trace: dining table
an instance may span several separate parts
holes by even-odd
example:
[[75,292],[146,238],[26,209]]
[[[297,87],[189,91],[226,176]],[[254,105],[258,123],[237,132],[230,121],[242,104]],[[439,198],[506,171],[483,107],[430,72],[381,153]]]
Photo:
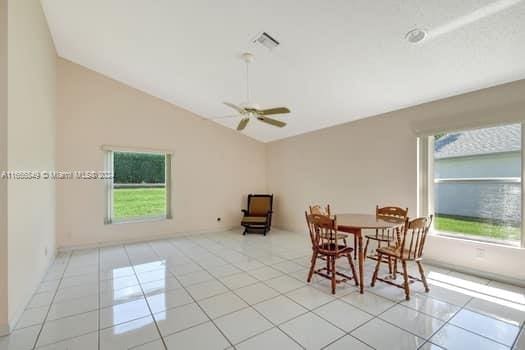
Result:
[[340,213],[342,214],[335,214],[338,231],[354,235],[357,246],[353,248],[357,250],[357,254],[359,275],[359,283],[360,293],[363,294],[364,290],[364,261],[365,259],[363,247],[363,230],[379,230],[394,229],[403,225],[404,220],[399,218],[384,216],[379,216],[372,214]]

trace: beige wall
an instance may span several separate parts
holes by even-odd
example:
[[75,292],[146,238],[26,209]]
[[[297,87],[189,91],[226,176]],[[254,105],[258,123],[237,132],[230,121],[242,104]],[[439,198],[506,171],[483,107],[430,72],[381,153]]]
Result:
[[[57,235],[59,247],[147,239],[179,233],[207,230],[217,230],[239,226],[240,209],[245,206],[245,194],[266,190],[265,171],[265,145],[236,132],[200,118],[190,112],[136,90],[70,62],[58,59],[58,92],[57,168],[63,170],[104,170],[104,155],[100,147],[106,145],[173,150],[172,175],[172,207],[173,219],[157,222],[104,225],[106,195],[103,181],[60,181],[57,185]],[[221,223],[215,220],[221,216]]]
[[[0,172],[6,170],[7,166],[7,0],[0,0]],[[7,253],[7,182],[0,178],[0,336],[6,333],[8,329],[7,282],[8,275],[7,270],[7,264],[8,260]]]
[[[8,169],[13,170],[45,170],[54,169],[55,156],[56,58],[56,53],[39,0],[17,0],[9,2],[8,15],[8,90]],[[8,283],[9,319],[12,323],[21,312],[39,282],[54,255],[55,247],[55,184],[51,181],[31,181],[11,180],[8,184]]]
[[[304,209],[311,203],[330,203],[335,212],[354,212],[373,213],[376,204],[394,204],[409,208],[409,215],[417,215],[417,139],[413,130],[439,130],[443,128],[473,126],[481,122],[491,124],[525,119],[525,80],[377,116],[274,142],[267,144],[267,172],[268,189],[276,195],[275,224],[288,230],[304,232]],[[520,249],[504,248],[463,241],[431,237],[426,248],[427,258],[464,268],[507,276],[511,278],[525,280],[525,271],[522,267],[525,251]],[[485,249],[485,258],[475,258],[479,247]]]
[[[65,60],[58,60],[38,0],[17,0],[9,3],[9,77],[8,118],[0,111],[0,169],[21,170],[50,170],[56,168],[60,170],[104,170],[104,158],[100,146],[107,144],[130,147],[167,149],[174,152],[172,175],[173,220],[145,223],[104,225],[106,195],[103,183],[96,181],[66,180],[55,183],[51,181],[0,181],[0,333],[8,320],[15,320],[49,264],[55,249],[55,239],[60,247],[149,239],[180,233],[215,230],[237,226],[247,193],[268,191],[276,194],[275,225],[304,233],[303,211],[308,204],[330,202],[336,212],[372,212],[377,203],[406,205],[414,215],[417,203],[417,160],[415,131],[436,131],[451,127],[467,127],[483,123],[523,119],[525,86],[523,81],[423,105],[318,131],[265,145],[198,117],[192,113],[150,96]],[[525,271],[521,268],[525,253],[521,250],[436,237],[430,237],[426,257],[451,265],[502,275],[515,279],[525,279]],[[6,0],[0,0],[0,45],[5,38]],[[5,87],[0,84],[0,107],[5,109]],[[475,258],[480,247],[485,249],[485,258]],[[0,82],[4,81],[1,71],[5,49],[0,56]]]

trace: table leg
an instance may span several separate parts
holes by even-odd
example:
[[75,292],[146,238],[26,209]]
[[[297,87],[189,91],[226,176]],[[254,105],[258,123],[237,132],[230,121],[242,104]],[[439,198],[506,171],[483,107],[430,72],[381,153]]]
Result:
[[363,241],[360,229],[357,236],[358,242],[358,247],[359,253],[358,251],[359,257],[358,255],[359,263],[359,276],[360,282],[359,280],[360,289],[360,293],[363,294],[364,290],[364,258]]
[[354,260],[357,260],[357,237],[358,236],[354,235]]

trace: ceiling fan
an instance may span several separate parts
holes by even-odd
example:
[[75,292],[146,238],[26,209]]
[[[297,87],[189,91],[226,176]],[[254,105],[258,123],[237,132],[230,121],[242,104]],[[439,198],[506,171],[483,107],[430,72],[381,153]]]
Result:
[[266,109],[262,109],[257,105],[250,103],[249,88],[249,64],[253,61],[254,57],[252,53],[243,53],[242,58],[246,64],[246,103],[239,105],[227,102],[222,102],[227,106],[233,109],[239,113],[237,116],[228,116],[222,118],[241,117],[241,119],[236,130],[241,131],[245,129],[251,118],[255,118],[260,121],[276,127],[282,127],[286,126],[286,123],[279,120],[267,117],[270,115],[285,114],[290,113],[290,110],[286,107],[279,107]]

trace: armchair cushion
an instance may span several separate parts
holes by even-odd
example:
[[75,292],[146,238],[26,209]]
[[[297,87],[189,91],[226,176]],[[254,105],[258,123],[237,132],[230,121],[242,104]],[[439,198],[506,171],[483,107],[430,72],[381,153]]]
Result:
[[272,210],[271,202],[272,198],[268,196],[269,197],[263,197],[261,196],[257,197],[253,196],[250,200],[248,211],[250,216],[266,216],[268,212]]
[[267,220],[267,217],[265,216],[246,216],[242,218],[242,223],[251,224],[266,224]]

